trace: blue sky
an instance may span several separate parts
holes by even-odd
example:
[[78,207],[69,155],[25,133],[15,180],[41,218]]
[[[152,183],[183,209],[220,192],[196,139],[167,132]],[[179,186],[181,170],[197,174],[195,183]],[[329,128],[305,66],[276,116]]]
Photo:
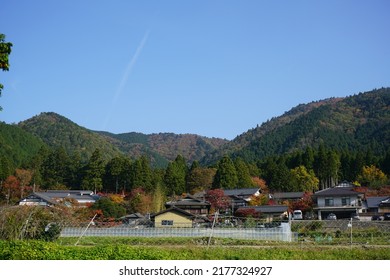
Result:
[[280,115],[297,105],[332,97],[342,97],[377,88],[390,86],[390,1],[351,1],[265,1],[169,0],[165,1],[83,0],[52,1],[48,0],[0,0],[0,30],[14,46],[10,59],[10,72],[0,72],[0,80],[4,87],[0,103],[3,108],[0,119],[7,123],[16,123],[43,112],[56,112],[89,129],[109,131],[115,133],[131,132],[154,133],[164,132],[200,134],[204,136],[231,139],[272,118]]

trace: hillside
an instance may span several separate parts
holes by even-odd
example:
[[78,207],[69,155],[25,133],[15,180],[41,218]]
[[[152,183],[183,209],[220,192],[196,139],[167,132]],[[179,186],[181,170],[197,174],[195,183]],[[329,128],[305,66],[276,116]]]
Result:
[[106,137],[106,140],[113,144],[124,153],[132,157],[138,157],[143,154],[147,154],[150,155],[156,166],[165,166],[169,161],[173,161],[180,153],[187,161],[191,162],[202,159],[207,154],[213,151],[229,141],[217,138],[209,138],[191,134],[184,134],[162,133],[145,135],[147,134],[131,132],[132,133],[115,134],[104,132],[97,132]]
[[38,138],[27,132],[15,125],[11,125],[0,122],[0,157],[8,158],[7,159],[11,165],[18,166],[32,158],[38,151],[41,147],[45,145],[42,140]]
[[332,98],[307,104],[301,104],[282,115],[244,133],[203,159],[201,163],[208,164],[214,162],[226,153],[235,156],[240,156],[249,161],[253,161],[271,155],[287,153],[304,148],[308,146],[315,147],[322,143],[331,148],[350,150],[364,150],[369,147],[378,153],[383,153],[389,148],[390,138],[390,88],[384,88],[343,98]]
[[186,134],[180,135],[169,133],[152,134],[148,135],[134,132],[121,134],[115,134],[107,132],[98,132],[89,130],[76,124],[70,120],[60,115],[52,113],[42,113],[18,124],[21,129],[39,138],[51,148],[63,147],[69,154],[79,153],[84,161],[88,159],[96,148],[99,148],[106,159],[116,156],[124,154],[132,158],[136,158],[142,155],[147,155],[151,160],[153,166],[160,167],[164,167],[179,154],[180,154],[189,161],[199,160],[207,154],[228,141],[216,138],[208,138],[196,135]]
[[118,148],[117,148],[107,141],[101,136],[91,131],[76,124],[63,116],[51,112],[49,113],[42,113],[29,119],[19,123],[18,126],[25,131],[30,133],[39,138],[51,148],[56,148],[63,147],[69,154],[78,153],[85,162],[98,147],[101,151],[103,156],[108,159],[121,154]]
[[[254,161],[272,155],[278,155],[304,149],[309,146],[316,147],[321,143],[330,148],[353,151],[370,149],[379,155],[384,153],[389,149],[390,137],[390,88],[384,88],[343,98],[331,98],[306,104],[300,104],[284,114],[274,118],[242,134],[231,141],[215,138],[209,138],[191,134],[175,134],[171,133],[145,134],[133,132],[120,134],[91,131],[76,124],[66,118],[55,113],[44,113],[17,124],[21,129],[18,133],[24,132],[26,136],[11,136],[10,132],[2,133],[1,137],[2,153],[11,153],[15,158],[14,162],[20,162],[29,155],[17,151],[28,146],[34,147],[29,150],[37,149],[44,141],[50,148],[63,147],[70,153],[79,152],[84,160],[88,159],[95,149],[99,148],[106,159],[122,154],[135,158],[144,155],[148,155],[154,167],[164,167],[179,154],[190,162],[198,159],[204,165],[216,163],[223,155],[228,154],[234,157],[239,156],[248,161]],[[33,139],[34,144],[24,144],[29,139]]]

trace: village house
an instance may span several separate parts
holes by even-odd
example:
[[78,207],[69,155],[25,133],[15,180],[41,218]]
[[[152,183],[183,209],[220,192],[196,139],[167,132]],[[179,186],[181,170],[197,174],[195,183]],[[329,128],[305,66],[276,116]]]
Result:
[[375,197],[366,197],[364,201],[363,202],[362,212],[365,213],[372,214],[376,214],[386,212],[390,212],[389,208],[388,210],[387,210],[382,207],[385,206],[386,202],[389,203],[390,197],[386,196],[377,196]]
[[354,185],[350,184],[343,183],[343,184],[330,188],[322,190],[315,192],[312,196],[316,202],[316,206],[314,207],[314,211],[317,211],[318,219],[327,219],[330,214],[335,214],[337,219],[342,218],[350,218],[354,215],[358,214],[362,208],[362,203],[363,193],[358,192],[353,190]]
[[205,216],[209,214],[210,207],[211,207],[210,203],[204,200],[205,199],[200,199],[188,194],[185,195],[185,196],[178,199],[169,201],[165,203],[165,207],[168,208],[175,207],[186,211],[194,215],[203,215]]
[[96,202],[100,198],[97,194],[96,196],[93,191],[81,190],[48,190],[44,192],[34,192],[26,197],[20,200],[18,204],[20,205],[39,206],[51,206],[58,205],[62,204],[68,206],[76,206],[83,207]]
[[238,209],[238,211],[250,209],[254,209],[256,213],[260,215],[260,217],[264,219],[268,222],[271,222],[275,220],[281,221],[279,220],[287,219],[288,215],[288,206],[284,205],[262,205],[260,206],[252,206],[242,207]]
[[200,226],[204,225],[205,226],[209,225],[210,222],[207,217],[203,216],[199,216],[191,213],[182,209],[173,206],[150,216],[153,222],[154,220],[154,227],[159,228],[173,227],[178,228],[188,228]]
[[230,198],[230,209],[231,207],[233,214],[238,208],[248,206],[252,196],[258,196],[262,193],[261,192],[259,188],[245,188],[241,189],[230,189],[224,190],[224,195]]

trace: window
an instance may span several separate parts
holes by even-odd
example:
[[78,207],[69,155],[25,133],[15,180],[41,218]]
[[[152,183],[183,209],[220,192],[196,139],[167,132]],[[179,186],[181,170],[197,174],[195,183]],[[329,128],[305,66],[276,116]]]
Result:
[[173,220],[162,220],[161,223],[162,226],[173,226]]
[[350,204],[350,197],[344,197],[341,199],[342,205],[343,206],[351,205]]
[[334,206],[334,199],[332,198],[325,198],[325,206]]

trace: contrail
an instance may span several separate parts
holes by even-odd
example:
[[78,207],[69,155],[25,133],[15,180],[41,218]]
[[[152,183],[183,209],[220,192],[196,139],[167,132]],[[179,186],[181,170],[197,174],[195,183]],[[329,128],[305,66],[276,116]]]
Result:
[[131,72],[146,43],[150,33],[150,30],[147,30],[142,39],[136,50],[136,51],[127,65],[117,89],[111,103],[111,106],[109,110],[103,125],[103,130],[107,128],[108,123],[111,118],[112,112],[116,105],[117,101],[121,95],[123,91],[123,89],[127,82]]

